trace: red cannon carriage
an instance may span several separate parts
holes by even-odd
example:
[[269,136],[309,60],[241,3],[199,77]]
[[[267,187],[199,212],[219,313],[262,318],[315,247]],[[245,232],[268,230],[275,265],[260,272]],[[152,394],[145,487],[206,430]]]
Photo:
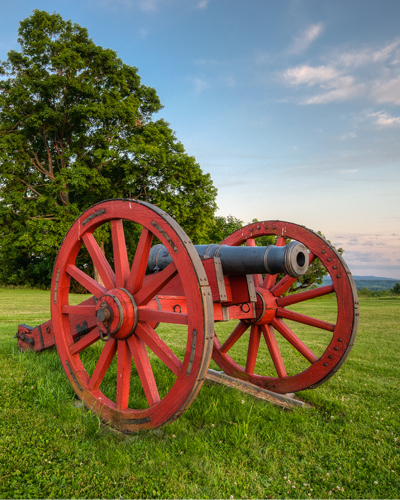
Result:
[[[281,394],[317,387],[332,376],[344,362],[354,342],[358,321],[358,297],[351,273],[340,255],[324,238],[302,226],[282,221],[255,222],[234,232],[219,245],[194,245],[179,225],[165,212],[147,203],[125,199],[102,202],[85,211],[70,228],[61,246],[54,267],[51,291],[51,320],[34,328],[19,324],[17,336],[19,348],[40,351],[56,345],[65,373],[79,398],[105,421],[125,432],[135,432],[164,425],[178,418],[193,402],[205,379],[211,358],[228,375]],[[337,294],[337,317],[335,322],[329,322],[292,311],[289,306],[331,293]],[[318,257],[333,279],[330,285],[290,295],[284,294]],[[110,228],[114,256],[108,261],[93,235],[94,231],[107,223]],[[318,356],[287,323],[313,326],[320,347]],[[141,231],[133,262],[129,262],[123,223],[132,224]],[[98,283],[78,266],[78,256],[84,244],[101,278]],[[282,341],[290,345],[294,357],[304,359],[308,366],[293,374],[293,362],[282,355]],[[265,342],[270,361],[267,372],[258,373],[257,364],[260,342]],[[214,323],[237,320],[226,339],[222,342],[214,332]],[[71,280],[76,280],[91,296],[75,305],[76,296],[71,295]],[[255,240],[265,235],[276,235],[276,246],[258,247]],[[248,344],[245,360],[238,356],[235,347],[239,340]]]

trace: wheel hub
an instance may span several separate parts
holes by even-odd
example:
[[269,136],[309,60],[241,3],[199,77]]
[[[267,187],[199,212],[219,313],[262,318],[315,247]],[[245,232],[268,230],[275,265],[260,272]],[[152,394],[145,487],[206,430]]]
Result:
[[110,290],[98,299],[96,306],[96,316],[97,324],[99,328],[102,340],[107,341],[111,336],[116,339],[121,340],[129,338],[134,332],[138,322],[138,310],[137,305],[132,295],[126,290],[122,288],[116,288]]
[[257,319],[255,320],[255,324],[262,325],[270,323],[272,319],[276,316],[276,311],[278,307],[276,303],[276,298],[270,291],[260,287],[256,288],[257,298],[256,309]]

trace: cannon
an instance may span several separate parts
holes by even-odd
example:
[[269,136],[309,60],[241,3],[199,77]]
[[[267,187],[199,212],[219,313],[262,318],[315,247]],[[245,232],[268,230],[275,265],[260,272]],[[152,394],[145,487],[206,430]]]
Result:
[[[54,266],[51,290],[51,320],[35,327],[19,324],[17,336],[19,348],[40,351],[56,346],[64,371],[75,392],[85,405],[105,422],[124,432],[133,432],[160,427],[177,419],[194,401],[206,378],[211,358],[228,375],[275,393],[284,394],[317,387],[334,375],[346,359],[354,342],[358,323],[358,297],[351,274],[342,257],[322,236],[302,226],[282,221],[255,222],[237,230],[218,245],[194,245],[174,219],[162,210],[148,203],[127,199],[115,199],[102,202],[86,210],[72,225],[61,244]],[[294,311],[288,307],[329,294],[336,294],[337,307],[335,321],[326,321]],[[332,284],[293,294],[285,293],[317,258],[330,274]],[[129,261],[123,225],[133,224],[140,234],[133,260]],[[110,231],[113,255],[107,259],[93,234],[100,226]],[[95,281],[79,263],[79,255],[85,247],[101,279]],[[277,244],[265,247],[257,246],[257,238],[275,235]],[[316,338],[312,343],[303,341],[301,330],[311,326]],[[89,294],[77,296],[71,293],[72,280],[79,283]],[[228,322],[224,339],[215,332],[215,323]],[[246,347],[246,356],[236,347],[243,342]],[[267,362],[260,363],[260,351],[267,354]]]

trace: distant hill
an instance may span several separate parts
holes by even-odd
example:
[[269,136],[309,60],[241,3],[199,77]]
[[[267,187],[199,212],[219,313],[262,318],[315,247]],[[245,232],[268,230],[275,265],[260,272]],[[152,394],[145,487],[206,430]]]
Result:
[[[357,290],[361,290],[362,288],[366,288],[373,291],[390,290],[394,286],[396,282],[400,283],[400,279],[394,279],[382,277],[368,276],[357,276],[353,275],[353,279],[354,279]],[[332,282],[330,277],[323,277],[323,286],[332,284]]]

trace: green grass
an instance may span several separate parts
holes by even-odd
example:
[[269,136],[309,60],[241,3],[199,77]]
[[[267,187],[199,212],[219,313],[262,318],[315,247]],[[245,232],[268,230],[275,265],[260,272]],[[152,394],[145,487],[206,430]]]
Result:
[[[400,497],[399,458],[400,411],[399,325],[400,299],[361,299],[359,332],[352,353],[338,374],[317,390],[298,393],[299,397],[312,404],[313,408],[288,411],[227,388],[205,384],[195,402],[181,418],[165,428],[136,435],[126,435],[110,430],[80,404],[67,380],[55,351],[39,353],[19,352],[14,337],[19,322],[34,325],[49,319],[49,291],[0,289],[0,498],[307,498],[396,498]],[[316,300],[295,307],[300,311],[325,319],[335,319],[335,302],[330,298]],[[311,333],[306,328],[299,334],[316,351],[322,348],[326,339]],[[223,338],[232,331],[234,324],[217,324],[218,335]],[[256,371],[270,370],[268,356],[262,352]],[[301,367],[302,359],[294,359],[288,370],[296,371]],[[164,328],[163,335],[176,340],[176,332]],[[245,356],[238,345],[237,357]],[[185,346],[175,344],[178,350]]]

